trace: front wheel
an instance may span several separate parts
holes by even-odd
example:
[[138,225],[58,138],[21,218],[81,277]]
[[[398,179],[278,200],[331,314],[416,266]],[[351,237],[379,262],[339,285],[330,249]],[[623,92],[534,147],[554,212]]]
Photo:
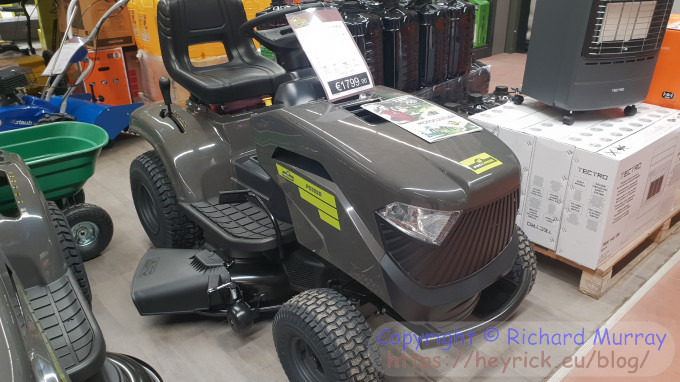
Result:
[[344,296],[338,292],[330,289],[312,289],[299,294],[284,304],[275,317],[273,323],[273,335],[277,353],[284,370],[290,381],[314,382],[321,381],[381,381],[383,377],[382,366],[376,343],[371,338],[371,331],[358,309]]
[[71,232],[74,239],[84,261],[88,261],[100,256],[110,243],[112,238],[114,229],[112,220],[110,216],[105,210],[98,206],[91,204],[81,203],[70,207],[64,210],[64,214],[71,228]]
[[519,250],[512,267],[509,273],[504,277],[508,280],[516,284],[521,282],[523,272],[528,269],[531,273],[531,281],[528,292],[532,289],[536,278],[537,270],[537,264],[536,255],[533,249],[533,246],[526,235],[521,228],[517,227],[517,231],[519,238]]
[[131,191],[135,207],[142,226],[156,248],[191,248],[200,243],[202,231],[186,214],[180,207],[172,184],[162,160],[156,152],[152,150],[137,157],[130,166],[130,175]]

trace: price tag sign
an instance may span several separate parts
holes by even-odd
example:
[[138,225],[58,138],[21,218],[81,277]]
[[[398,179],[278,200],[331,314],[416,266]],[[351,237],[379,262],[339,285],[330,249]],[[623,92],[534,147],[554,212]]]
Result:
[[54,54],[41,76],[51,76],[60,74],[65,72],[72,64],[81,60],[87,55],[87,49],[84,43],[86,40],[80,37],[76,37],[69,40],[58,50]]
[[375,87],[368,67],[363,57],[337,9],[333,8],[327,9],[312,8],[304,11],[286,15],[287,19],[318,77],[329,101],[337,100],[368,91]]

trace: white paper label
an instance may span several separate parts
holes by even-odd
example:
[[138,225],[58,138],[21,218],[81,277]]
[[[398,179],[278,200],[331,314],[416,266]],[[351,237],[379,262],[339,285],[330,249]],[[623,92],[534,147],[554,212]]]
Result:
[[374,85],[369,69],[355,42],[337,10],[338,9],[311,9],[287,15],[286,16],[321,83],[328,100],[332,101],[344,98],[373,89]]
[[81,54],[86,55],[87,51],[84,45],[84,39],[78,38],[72,38],[58,50],[54,54],[41,76],[51,76],[63,73],[68,69],[70,65],[74,63],[74,58],[80,49],[84,49],[84,54],[82,51]]
[[430,143],[458,135],[465,134],[482,130],[479,126],[443,108],[411,95],[406,95],[378,102],[362,104],[361,107],[397,125]]

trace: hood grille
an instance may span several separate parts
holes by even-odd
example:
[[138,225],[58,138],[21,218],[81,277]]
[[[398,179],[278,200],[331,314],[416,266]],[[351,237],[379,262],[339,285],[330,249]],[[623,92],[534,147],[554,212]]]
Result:
[[518,189],[497,200],[480,208],[464,211],[441,246],[431,245],[406,235],[376,215],[384,246],[387,253],[399,266],[407,274],[422,285],[430,287],[438,287],[447,285],[468,277],[484,267],[497,257],[510,241],[515,230],[515,220],[519,205],[519,191]]

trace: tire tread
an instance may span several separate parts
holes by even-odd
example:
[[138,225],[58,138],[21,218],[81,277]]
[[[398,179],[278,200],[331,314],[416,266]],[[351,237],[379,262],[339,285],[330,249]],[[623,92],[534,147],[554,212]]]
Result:
[[515,258],[514,263],[509,273],[505,277],[509,280],[515,283],[520,283],[524,269],[531,269],[531,283],[529,291],[533,288],[537,273],[537,263],[536,256],[531,243],[526,235],[521,228],[518,227],[517,230],[519,238],[519,249],[518,254]]
[[202,239],[202,230],[192,221],[188,217],[181,209],[178,204],[176,195],[164,165],[158,153],[154,150],[150,150],[137,157],[131,164],[131,175],[137,166],[153,185],[154,189],[148,191],[155,192],[161,203],[161,210],[159,214],[161,229],[165,234],[159,243],[153,242],[158,247],[183,248],[192,248],[200,243]]
[[[327,353],[335,370],[331,380],[336,381],[355,381],[360,382],[381,381],[383,377],[383,372],[378,350],[377,342],[371,338],[371,331],[364,318],[356,307],[344,296],[338,292],[330,289],[311,289],[297,295],[284,304],[275,317],[273,324],[274,337],[280,359],[282,351],[279,347],[277,332],[282,321],[291,322],[313,332]],[[295,380],[296,376],[282,358],[282,364],[290,380]]]
[[48,202],[48,208],[53,228],[58,240],[60,248],[67,266],[71,269],[82,292],[88,303],[91,303],[92,297],[91,290],[89,282],[82,258],[71,233],[70,227],[63,213],[54,202]]

